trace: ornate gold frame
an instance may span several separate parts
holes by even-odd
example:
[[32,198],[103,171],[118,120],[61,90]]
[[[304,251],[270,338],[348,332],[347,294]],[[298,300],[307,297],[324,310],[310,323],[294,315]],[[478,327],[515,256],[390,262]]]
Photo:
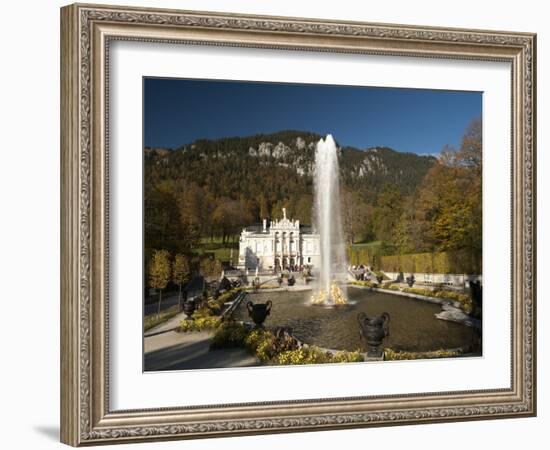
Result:
[[[480,419],[531,416],[536,414],[535,257],[535,98],[536,38],[534,34],[304,19],[74,4],[61,9],[61,379],[61,441],[71,445],[102,444],[135,441],[207,437]],[[334,399],[151,410],[110,411],[108,392],[108,302],[105,291],[108,284],[107,255],[108,198],[106,194],[108,153],[107,68],[110,42],[116,39],[266,48],[462,59],[508,61],[512,68],[512,356],[512,384],[509,389]]]

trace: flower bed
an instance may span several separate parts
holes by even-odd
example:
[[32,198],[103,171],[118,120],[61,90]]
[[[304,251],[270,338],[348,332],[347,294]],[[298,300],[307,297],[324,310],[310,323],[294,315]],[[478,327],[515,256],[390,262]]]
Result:
[[183,332],[213,330],[217,329],[221,324],[221,319],[219,316],[215,316],[195,317],[195,314],[193,314],[194,320],[181,320],[176,331]]
[[423,352],[418,352],[396,351],[388,348],[384,350],[384,360],[388,361],[403,360],[430,359],[441,358],[456,357],[462,355],[463,351],[459,349],[449,350],[441,349],[433,351]]
[[247,325],[235,322],[228,322],[219,327],[213,337],[211,349],[241,347],[245,348],[257,356],[259,360],[266,364],[275,365],[290,365],[336,363],[349,362],[360,362],[364,361],[362,354],[358,351],[354,352],[345,351],[332,353],[315,346],[300,345],[296,339],[284,332],[275,332],[264,329],[252,329]]
[[221,295],[216,299],[209,298],[203,306],[193,313],[193,320],[181,320],[176,331],[183,332],[211,330],[216,330],[222,323],[222,319],[220,315],[223,310],[224,304],[233,300],[243,288],[236,288]]
[[297,349],[283,352],[278,355],[278,363],[282,365],[320,364],[329,363],[361,362],[365,361],[363,355],[358,351],[353,352],[343,351],[335,353],[326,352],[316,347],[304,347]]

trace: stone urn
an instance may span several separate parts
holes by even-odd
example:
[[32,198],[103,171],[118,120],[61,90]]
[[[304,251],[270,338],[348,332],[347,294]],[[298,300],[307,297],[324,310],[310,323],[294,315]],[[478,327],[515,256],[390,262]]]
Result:
[[257,327],[262,327],[265,320],[270,313],[272,307],[272,303],[269,299],[266,303],[257,303],[255,304],[249,300],[246,305],[249,315]]
[[474,317],[481,318],[482,316],[482,287],[480,281],[470,281],[469,285],[470,287],[470,291],[473,305],[473,309],[472,314]]
[[382,351],[380,347],[385,337],[389,336],[389,329],[388,325],[390,318],[389,314],[385,312],[378,316],[367,316],[364,312],[360,312],[357,317],[359,323],[361,340],[366,344],[367,354],[368,357],[382,357]]
[[195,300],[193,299],[192,299],[187,301],[183,302],[183,310],[186,315],[186,320],[193,320],[192,316],[196,308]]

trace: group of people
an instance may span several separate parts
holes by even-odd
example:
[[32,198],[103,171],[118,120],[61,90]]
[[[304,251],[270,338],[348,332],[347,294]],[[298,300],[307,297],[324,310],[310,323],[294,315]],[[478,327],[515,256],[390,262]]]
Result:
[[361,264],[359,265],[353,265],[349,267],[349,270],[353,272],[354,273],[357,280],[362,281],[369,281],[372,276],[371,274],[370,276],[371,267]]

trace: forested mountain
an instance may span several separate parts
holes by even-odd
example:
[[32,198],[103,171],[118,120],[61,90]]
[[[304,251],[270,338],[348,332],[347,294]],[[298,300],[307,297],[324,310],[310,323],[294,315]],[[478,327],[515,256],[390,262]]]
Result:
[[[256,222],[266,217],[278,217],[282,205],[287,206],[290,214],[308,225],[311,220],[312,188],[315,146],[321,136],[313,133],[298,131],[282,131],[274,134],[224,138],[213,140],[198,140],[173,150],[145,148],[145,191],[172,184],[177,191],[184,192],[183,185],[192,190],[200,189],[211,202],[221,199],[247,203],[247,213],[243,219]],[[361,150],[353,147],[341,147],[340,152],[341,179],[344,189],[360,195],[364,203],[374,203],[378,194],[388,185],[396,187],[401,195],[408,195],[414,191],[436,159],[430,156],[421,156],[411,153],[403,153],[384,147]]]

